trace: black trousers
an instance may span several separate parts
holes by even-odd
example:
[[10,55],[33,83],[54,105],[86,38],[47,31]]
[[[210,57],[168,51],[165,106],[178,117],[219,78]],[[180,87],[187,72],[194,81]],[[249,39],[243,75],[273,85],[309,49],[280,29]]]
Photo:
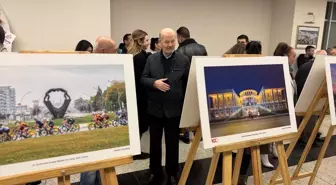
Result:
[[166,171],[168,175],[176,177],[178,172],[179,166],[178,162],[179,154],[179,129],[180,117],[176,118],[168,118],[164,117],[160,118],[149,115],[150,135],[150,171],[154,174],[162,172],[162,163],[161,165],[162,157],[162,137],[164,132],[165,136],[166,148]]
[[147,104],[146,103],[138,102],[137,101],[138,105],[137,107],[138,109],[138,114],[139,128],[140,138],[142,137],[143,133],[144,133],[148,130],[149,124],[148,126],[149,122],[148,124],[149,120],[148,119]]
[[[309,120],[301,136],[301,139],[307,142],[309,139],[316,124],[319,118],[319,117],[320,116],[312,115]],[[296,116],[297,124],[298,128],[299,127],[303,119],[303,117]]]

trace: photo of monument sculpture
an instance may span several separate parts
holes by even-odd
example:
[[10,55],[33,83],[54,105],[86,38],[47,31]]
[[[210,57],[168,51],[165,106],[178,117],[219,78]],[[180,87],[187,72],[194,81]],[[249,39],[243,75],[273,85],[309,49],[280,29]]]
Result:
[[283,68],[283,65],[274,64],[270,65],[229,66],[211,67],[204,67],[208,107],[209,120],[211,132],[211,137],[217,137],[237,134],[290,125],[289,115]]
[[[73,65],[60,65],[58,66],[0,66],[0,78],[5,80],[1,81],[0,86],[0,147],[2,148],[0,152],[0,166],[16,163],[87,152],[96,151],[113,148],[128,147],[130,143],[129,136],[126,95],[126,90],[124,76],[124,65],[79,66]],[[12,73],[19,74],[10,78]],[[24,155],[27,153],[31,155]]]

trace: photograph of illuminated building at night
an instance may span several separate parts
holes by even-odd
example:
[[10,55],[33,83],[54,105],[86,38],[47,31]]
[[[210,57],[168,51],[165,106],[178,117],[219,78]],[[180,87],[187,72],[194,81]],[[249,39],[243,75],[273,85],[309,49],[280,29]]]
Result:
[[211,137],[217,137],[237,134],[285,126],[290,125],[289,113],[288,108],[283,65],[279,64],[265,65],[225,66],[208,67],[204,67],[204,71],[207,97],[209,118],[211,133]]
[[[329,99],[334,100],[332,101],[334,102],[330,101],[330,106],[334,106],[332,108],[335,110],[331,113],[332,119],[332,123],[330,124],[335,125],[336,123],[336,110],[335,112],[336,108],[336,63],[330,63],[330,71],[331,81],[331,85],[332,93],[329,94],[332,94],[332,99],[329,95]],[[329,78],[328,80],[330,80]]]

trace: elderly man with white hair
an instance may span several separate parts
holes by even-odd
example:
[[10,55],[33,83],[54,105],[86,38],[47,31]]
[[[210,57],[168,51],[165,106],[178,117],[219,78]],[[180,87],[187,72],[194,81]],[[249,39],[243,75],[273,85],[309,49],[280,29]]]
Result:
[[[108,54],[115,54],[117,50],[115,42],[110,38],[109,37],[101,36],[96,39],[96,40],[93,53]],[[97,171],[93,171],[81,173],[80,178],[80,185],[101,185],[101,179],[99,170],[95,170]]]
[[114,42],[111,38],[103,36],[101,36],[96,39],[94,50],[93,52],[96,53],[101,53],[112,54],[116,53],[117,49],[115,41]]
[[[159,39],[161,51],[151,55],[148,59],[142,76],[141,81],[148,90],[148,108],[150,131],[150,164],[151,178],[149,184],[153,184],[158,185],[163,184],[177,184],[178,180],[178,173],[179,167],[178,163],[179,153],[179,126],[188,76],[189,72],[190,64],[188,57],[178,52],[175,52],[175,48],[177,40],[175,31],[169,28],[165,28],[160,32]],[[163,132],[165,133],[166,151],[166,170],[168,183],[163,181],[164,177],[161,164],[162,158],[162,140]]]

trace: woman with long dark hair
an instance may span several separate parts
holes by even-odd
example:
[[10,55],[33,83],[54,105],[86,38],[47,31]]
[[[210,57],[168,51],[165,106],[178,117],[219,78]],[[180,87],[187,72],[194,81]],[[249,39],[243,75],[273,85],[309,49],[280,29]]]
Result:
[[159,38],[155,37],[157,38],[151,38],[150,44],[150,48],[154,54],[155,53],[161,51],[161,49],[159,43]]
[[292,65],[295,63],[296,53],[293,47],[289,46],[288,44],[284,42],[280,42],[277,46],[273,54],[275,56],[287,56],[288,58],[289,65],[290,69],[290,73],[292,77],[293,80],[294,78]]
[[89,41],[85,40],[81,40],[77,45],[75,51],[87,51],[91,53],[93,52],[93,46]]
[[[147,108],[148,104],[147,95],[146,89],[140,81],[147,59],[151,53],[147,53],[146,51],[149,45],[149,40],[148,35],[144,30],[136,29],[132,34],[132,39],[129,48],[127,48],[128,54],[132,54],[133,56],[134,73],[135,77],[136,89],[137,104],[138,114],[139,127],[140,137],[141,139],[142,134],[148,130],[148,117]],[[149,154],[141,151],[141,155],[135,156],[134,157],[135,160],[140,159],[144,159],[149,158]]]

